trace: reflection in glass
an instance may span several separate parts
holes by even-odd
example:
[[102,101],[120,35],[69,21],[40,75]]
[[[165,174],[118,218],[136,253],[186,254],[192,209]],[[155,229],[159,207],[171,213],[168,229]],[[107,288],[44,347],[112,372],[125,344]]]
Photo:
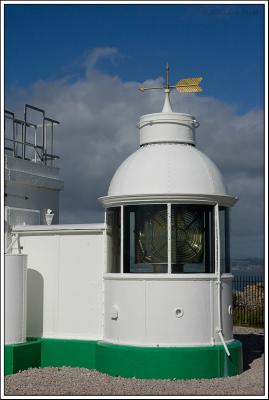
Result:
[[151,205],[129,206],[124,207],[124,272],[139,273],[160,273],[167,272],[167,204],[163,205]]
[[220,267],[221,273],[228,273],[231,271],[230,254],[230,239],[229,218],[229,209],[224,207],[219,207],[219,219],[220,241]]
[[171,253],[172,273],[209,273],[214,272],[214,220],[213,207],[209,206],[191,205],[172,205],[171,210]]
[[116,207],[107,209],[107,248],[108,246],[107,255],[107,272],[112,273],[120,273],[120,266],[121,244],[121,207]]

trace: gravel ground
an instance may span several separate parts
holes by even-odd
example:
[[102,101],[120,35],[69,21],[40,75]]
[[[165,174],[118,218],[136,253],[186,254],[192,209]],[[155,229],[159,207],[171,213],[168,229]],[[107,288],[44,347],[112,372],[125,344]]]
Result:
[[79,395],[98,396],[110,395],[135,396],[173,396],[192,395],[197,396],[204,395],[208,396],[221,395],[225,396],[230,395],[234,396],[241,395],[264,395],[264,335],[263,330],[243,327],[234,327],[234,337],[243,342],[244,356],[244,372],[240,375],[227,378],[205,379],[195,380],[152,380],[130,379],[109,376],[96,371],[83,368],[72,368],[68,367],[54,368],[50,367],[41,369],[34,368],[5,377],[5,395],[9,395],[18,396],[22,395],[65,396]]

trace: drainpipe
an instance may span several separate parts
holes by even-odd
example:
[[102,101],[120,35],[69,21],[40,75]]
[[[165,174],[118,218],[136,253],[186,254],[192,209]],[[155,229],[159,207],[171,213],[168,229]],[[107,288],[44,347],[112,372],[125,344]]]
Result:
[[216,247],[215,245],[216,251],[216,255],[217,277],[217,281],[216,281],[218,296],[218,326],[216,330],[224,347],[227,356],[230,356],[230,353],[224,339],[223,334],[222,322],[221,313],[222,304],[221,301],[221,292],[222,284],[221,280],[220,259],[220,241],[219,220],[219,206],[217,203],[215,206],[215,233]]
[[11,234],[15,236],[13,238],[12,240],[7,247],[5,253],[8,254],[10,250],[13,246],[15,242],[19,240],[19,236],[16,232],[16,234]]

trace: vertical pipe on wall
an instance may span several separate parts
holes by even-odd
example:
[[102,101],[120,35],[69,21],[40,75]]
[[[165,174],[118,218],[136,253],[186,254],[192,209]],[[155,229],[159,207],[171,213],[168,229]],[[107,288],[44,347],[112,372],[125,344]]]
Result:
[[[104,267],[103,272],[107,273],[111,271],[108,271],[108,265],[109,265],[108,261],[108,257],[111,257],[111,254],[108,253],[108,235],[107,216],[107,209],[105,209],[104,220],[104,224],[105,228],[103,232],[103,237],[104,241],[103,245],[104,253],[104,258],[103,263],[104,261],[103,269]],[[105,308],[105,290],[104,279],[101,279],[101,286],[102,290],[101,303],[102,314],[101,323],[101,328],[102,332],[104,332]]]
[[221,299],[221,291],[222,289],[220,263],[220,240],[219,219],[219,206],[217,203],[214,208],[215,214],[215,256],[217,271],[217,278],[216,285],[217,283],[218,301],[218,323],[217,332],[224,347],[225,351],[228,356],[230,356],[230,353],[226,344],[223,336],[222,321],[222,313],[221,308],[222,304]]
[[167,220],[168,244],[168,274],[171,274],[172,270],[171,265],[172,261],[171,254],[171,218],[171,203],[168,203],[167,206]]
[[123,250],[124,242],[123,238],[124,240],[123,234],[124,236],[124,228],[123,223],[124,225],[123,211],[124,213],[123,205],[121,205],[121,268],[120,273],[122,274],[124,271],[123,267],[124,263],[123,257],[124,253]]
[[112,257],[110,256],[112,255],[108,254],[108,249],[107,226],[107,209],[105,209],[104,218],[104,223],[105,229],[103,233],[104,241],[104,250],[105,254],[104,259],[105,264],[104,267],[105,267],[104,269],[105,273],[109,272],[108,269],[108,257]]

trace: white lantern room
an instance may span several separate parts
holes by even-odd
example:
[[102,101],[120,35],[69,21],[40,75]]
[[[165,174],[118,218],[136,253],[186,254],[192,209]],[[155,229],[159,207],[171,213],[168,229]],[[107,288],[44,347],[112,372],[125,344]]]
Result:
[[100,198],[106,210],[106,221],[108,229],[107,244],[108,269],[104,277],[105,296],[104,327],[104,342],[112,344],[129,346],[182,349],[212,348],[219,345],[223,346],[226,356],[230,357],[229,345],[234,342],[232,331],[232,280],[229,243],[229,227],[230,209],[238,200],[227,192],[222,175],[217,167],[206,155],[196,148],[195,139],[196,129],[199,125],[194,116],[172,111],[169,96],[170,90],[165,88],[165,100],[162,112],[141,116],[138,126],[140,135],[140,148],[122,163],[114,175],[109,188],[107,196]]

